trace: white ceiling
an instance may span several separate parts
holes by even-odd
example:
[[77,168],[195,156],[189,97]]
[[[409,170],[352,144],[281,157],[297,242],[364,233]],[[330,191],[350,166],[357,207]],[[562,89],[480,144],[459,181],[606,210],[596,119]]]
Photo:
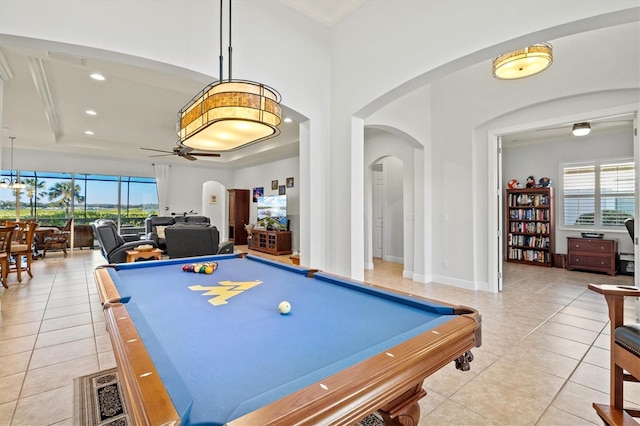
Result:
[[[170,151],[177,143],[176,128],[177,112],[203,88],[204,83],[138,66],[99,60],[91,57],[73,56],[56,51],[55,45],[26,46],[15,38],[0,35],[0,77],[4,82],[4,97],[1,145],[6,148],[10,145],[9,137],[14,136],[16,149],[35,150],[40,156],[50,151],[116,158],[147,159],[155,153],[139,149],[146,148]],[[247,165],[299,155],[297,114],[283,105],[283,117],[290,116],[295,121],[281,124],[281,136],[229,153],[223,153],[220,158],[199,158],[193,165],[230,167]],[[279,0],[329,27],[363,4],[365,0]],[[570,132],[571,123],[551,129],[541,129],[506,136],[502,139],[507,142],[554,138]],[[100,69],[109,77],[106,81],[98,82],[88,78],[91,69]],[[609,125],[620,125],[621,119],[612,119],[610,123],[593,124],[594,132]],[[162,162],[183,163],[189,160],[170,155],[162,158]],[[96,110],[98,116],[89,116],[83,112],[88,109]],[[95,132],[92,136],[85,135],[86,129]],[[10,167],[6,157],[3,162],[5,168]],[[628,119],[624,125],[630,126]]]
[[328,26],[331,26],[347,15],[361,5],[366,0],[279,0],[283,3],[295,9]]
[[[75,56],[57,52],[53,46],[26,47],[15,38],[0,36],[0,79],[4,80],[2,134],[1,146],[10,146],[10,137],[15,137],[15,149],[36,150],[40,156],[50,151],[119,158],[147,159],[153,152],[141,150],[142,147],[170,151],[177,143],[176,128],[177,112],[203,88],[204,84],[146,68],[100,60],[91,57]],[[298,124],[295,120],[296,114],[283,106],[283,118],[290,115],[295,121],[281,124],[281,136],[235,151],[221,154],[220,158],[199,158],[195,165],[245,166],[258,162],[298,155]],[[328,26],[333,24],[362,4],[365,0],[280,0],[285,4]],[[99,82],[88,77],[92,69],[99,69],[109,78],[105,81]],[[169,154],[162,162],[179,163],[189,161]],[[84,113],[89,109],[97,111],[96,117]],[[88,130],[95,132],[90,136],[84,133]]]
[[[520,143],[542,143],[554,140],[562,140],[567,138],[576,137],[572,135],[573,123],[565,123],[563,124],[538,128],[506,135],[502,137],[503,144]],[[624,114],[615,116],[595,118],[579,122],[589,122],[591,129],[591,135],[612,131],[618,131],[621,129],[627,129],[632,132],[634,114]]]

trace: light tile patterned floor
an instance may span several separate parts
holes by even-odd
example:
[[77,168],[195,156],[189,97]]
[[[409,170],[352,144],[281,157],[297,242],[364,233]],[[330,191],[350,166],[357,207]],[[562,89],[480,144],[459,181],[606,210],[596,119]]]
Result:
[[[587,290],[587,282],[632,284],[632,277],[572,272],[561,269],[505,264],[504,292],[497,294],[464,290],[437,284],[418,284],[401,277],[402,265],[376,261],[374,271],[366,271],[366,281],[452,303],[468,305],[479,310],[483,318],[483,346],[474,350],[475,359],[467,372],[457,371],[453,365],[445,367],[424,382],[428,395],[421,402],[423,425],[576,425],[601,424],[590,404],[594,401],[606,402],[608,398],[608,331],[606,306],[602,296]],[[25,277],[20,284],[12,274],[9,290],[0,288],[0,425],[71,425],[73,377],[116,366],[93,280],[93,269],[104,262],[99,251],[74,251],[66,258],[55,252],[34,264],[34,278]],[[640,383],[626,389],[627,400],[640,407]],[[628,301],[627,317],[633,319],[633,301]]]

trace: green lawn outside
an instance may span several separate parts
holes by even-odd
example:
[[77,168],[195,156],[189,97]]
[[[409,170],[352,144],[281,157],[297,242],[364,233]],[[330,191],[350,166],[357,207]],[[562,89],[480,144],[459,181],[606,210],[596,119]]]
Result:
[[[69,219],[64,210],[59,208],[51,209],[44,208],[37,210],[37,221],[43,226],[64,226]],[[99,219],[111,219],[117,222],[118,214],[117,209],[105,209],[94,209],[75,213],[75,224],[87,224]],[[121,219],[122,224],[140,227],[144,225],[144,219],[151,214],[157,214],[157,211],[151,211],[140,209],[129,209],[128,212],[122,212]],[[16,214],[15,209],[0,209],[0,220],[16,220]],[[34,219],[28,207],[20,210],[20,219]]]

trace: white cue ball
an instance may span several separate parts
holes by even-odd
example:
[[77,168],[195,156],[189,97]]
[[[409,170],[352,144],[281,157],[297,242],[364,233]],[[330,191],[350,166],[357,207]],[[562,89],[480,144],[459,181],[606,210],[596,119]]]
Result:
[[281,314],[287,314],[290,312],[291,308],[291,307],[290,303],[286,301],[282,301],[279,305],[278,308]]

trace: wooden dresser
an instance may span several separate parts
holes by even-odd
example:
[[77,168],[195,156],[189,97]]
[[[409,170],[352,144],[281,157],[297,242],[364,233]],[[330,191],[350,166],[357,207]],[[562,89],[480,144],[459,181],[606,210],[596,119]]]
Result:
[[595,239],[568,237],[567,245],[568,251],[567,269],[572,270],[576,269],[600,272],[604,272],[610,275],[616,275],[617,269],[617,239]]

